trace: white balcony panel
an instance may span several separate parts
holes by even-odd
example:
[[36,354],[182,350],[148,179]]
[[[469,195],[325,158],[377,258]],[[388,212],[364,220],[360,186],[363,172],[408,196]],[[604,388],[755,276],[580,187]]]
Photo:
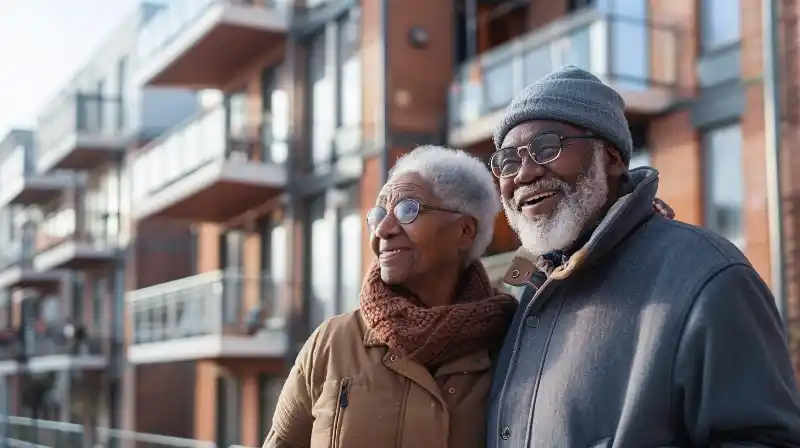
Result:
[[267,5],[251,5],[235,0],[182,0],[178,2],[171,2],[148,22],[139,35],[137,49],[138,68],[136,72],[136,82],[141,85],[146,85],[208,37],[214,30],[222,26],[240,27],[271,32],[287,32],[289,23],[289,1],[266,0]]
[[27,370],[32,373],[40,373],[61,371],[68,370],[96,370],[103,369],[107,366],[107,361],[105,357],[100,355],[48,355],[44,356],[35,356],[28,359]]
[[131,345],[128,349],[128,361],[133,364],[140,364],[174,362],[203,359],[236,358],[271,358],[284,356],[287,349],[287,337],[282,331],[271,333],[264,333],[253,336],[237,336],[215,335],[200,336],[166,341]]

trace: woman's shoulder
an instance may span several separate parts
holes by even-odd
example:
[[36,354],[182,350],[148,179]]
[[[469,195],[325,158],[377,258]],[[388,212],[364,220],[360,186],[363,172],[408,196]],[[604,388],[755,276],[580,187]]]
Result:
[[318,336],[321,342],[326,342],[331,343],[342,342],[342,339],[349,340],[353,338],[363,338],[365,327],[360,308],[346,313],[334,316],[327,319],[321,324],[317,330],[320,334]]
[[334,316],[327,319],[318,326],[306,343],[311,344],[314,348],[314,358],[324,357],[332,350],[336,350],[348,345],[358,344],[363,341],[366,328],[360,310],[358,309],[350,312]]

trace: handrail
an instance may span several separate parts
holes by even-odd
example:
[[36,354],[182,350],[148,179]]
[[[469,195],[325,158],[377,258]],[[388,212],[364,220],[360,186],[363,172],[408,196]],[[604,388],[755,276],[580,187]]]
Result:
[[127,430],[98,427],[98,433],[113,437],[117,437],[121,439],[125,439],[137,442],[161,444],[166,445],[170,445],[175,448],[217,448],[217,444],[213,442],[184,438],[131,431]]
[[132,302],[136,302],[159,296],[178,292],[190,288],[221,280],[224,275],[222,270],[213,270],[215,271],[206,272],[139,289],[130,291],[126,295],[127,301]]

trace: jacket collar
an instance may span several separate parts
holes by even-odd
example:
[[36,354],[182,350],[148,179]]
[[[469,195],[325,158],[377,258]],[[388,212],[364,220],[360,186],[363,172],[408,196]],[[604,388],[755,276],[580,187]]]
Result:
[[522,248],[517,251],[511,265],[502,280],[512,286],[521,286],[529,284],[533,273],[542,270],[555,279],[566,278],[579,267],[587,267],[596,263],[624,239],[640,224],[654,214],[653,203],[658,187],[658,171],[647,166],[629,171],[631,192],[621,197],[615,202],[584,245],[569,257],[566,263],[548,272],[544,258],[534,256]]

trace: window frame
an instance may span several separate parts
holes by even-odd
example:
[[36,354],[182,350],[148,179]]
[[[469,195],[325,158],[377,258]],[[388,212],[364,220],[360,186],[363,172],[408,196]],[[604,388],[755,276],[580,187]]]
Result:
[[[744,141],[741,124],[738,120],[719,123],[701,130],[700,141],[702,156],[703,190],[703,226],[719,234],[729,240],[741,250],[746,246],[746,229],[745,225],[746,203],[744,180],[744,168],[743,164],[744,150]],[[715,174],[719,173],[718,168],[713,162],[714,158],[714,150],[713,137],[719,133],[731,130],[737,131],[738,139],[738,175],[740,180],[741,192],[739,196],[739,226],[736,236],[725,234],[714,217],[717,204],[715,200],[714,179]],[[732,173],[725,173],[724,178],[732,179]],[[731,149],[726,147],[725,151],[730,153]]]

